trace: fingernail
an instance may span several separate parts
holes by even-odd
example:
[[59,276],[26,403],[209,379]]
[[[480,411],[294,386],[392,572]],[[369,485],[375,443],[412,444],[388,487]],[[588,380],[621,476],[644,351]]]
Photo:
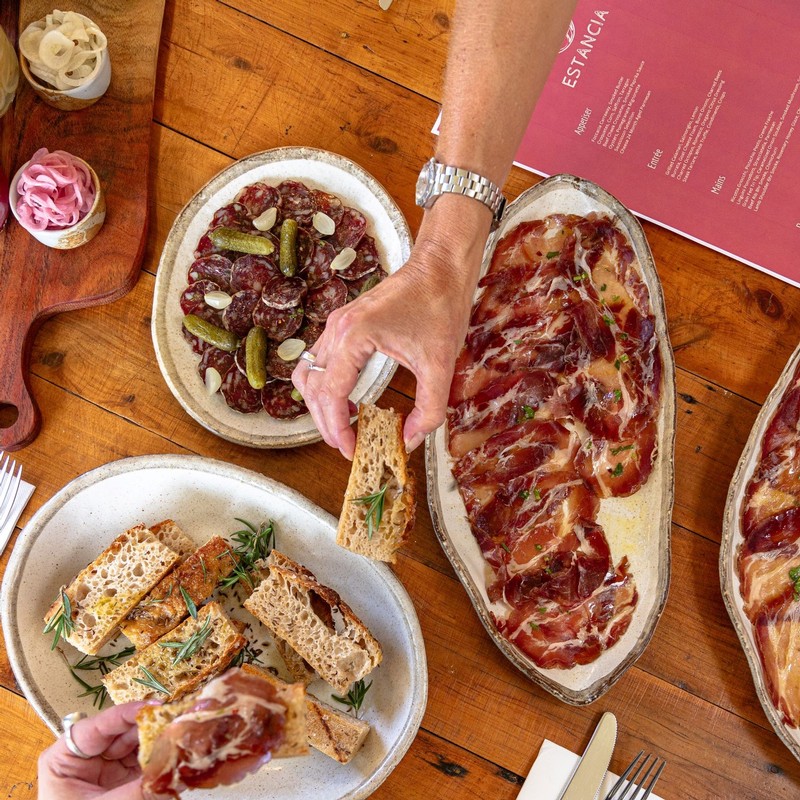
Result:
[[406,443],[406,448],[408,453],[412,452],[423,442],[425,438],[425,434],[418,432]]

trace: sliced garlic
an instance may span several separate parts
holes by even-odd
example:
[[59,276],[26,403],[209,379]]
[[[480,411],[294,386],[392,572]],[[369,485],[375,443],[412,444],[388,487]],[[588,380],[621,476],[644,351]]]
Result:
[[352,264],[356,257],[356,252],[353,248],[345,247],[333,260],[330,266],[332,270],[337,271],[344,270]]
[[277,207],[272,207],[263,212],[263,213],[253,220],[253,226],[260,231],[268,231],[274,226],[277,219]]
[[205,375],[205,384],[206,390],[209,395],[213,395],[220,389],[222,382],[222,378],[218,370],[213,367],[207,367]]
[[323,212],[319,211],[313,215],[312,220],[313,227],[321,234],[325,236],[333,234],[335,231],[335,223],[333,219]]
[[212,291],[204,294],[204,300],[206,304],[215,309],[220,310],[225,309],[232,301],[232,297],[224,291]]
[[278,347],[276,353],[281,359],[288,362],[296,360],[306,348],[305,342],[300,339],[289,338],[283,341]]

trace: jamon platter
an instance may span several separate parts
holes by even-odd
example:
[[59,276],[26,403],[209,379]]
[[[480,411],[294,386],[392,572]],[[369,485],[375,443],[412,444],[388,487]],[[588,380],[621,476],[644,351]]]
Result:
[[[739,548],[744,542],[742,518],[748,484],[759,464],[763,439],[787,389],[793,384],[800,361],[800,345],[790,358],[777,382],[764,403],[754,424],[731,482],[727,499],[721,541],[719,568],[722,594],[728,612],[749,664],[759,700],[766,715],[779,737],[796,758],[800,761],[800,729],[786,724],[781,713],[771,701],[754,635],[754,629],[744,610],[744,602],[740,589],[741,584],[737,562]],[[790,577],[786,574],[787,586]]]
[[[653,378],[657,403],[651,407],[650,435],[655,437],[651,473],[629,496],[605,496],[598,490],[599,501],[592,498],[596,526],[581,529],[604,532],[611,561],[598,593],[628,570],[631,577],[620,584],[627,587],[627,627],[620,625],[621,634],[609,637],[610,644],[589,658],[579,657],[559,666],[538,666],[532,657],[499,632],[493,616],[505,613],[496,593],[490,598],[489,587],[495,577],[471,528],[468,512],[452,470],[457,463],[450,450],[453,444],[447,422],[427,438],[426,465],[430,509],[437,536],[463,584],[483,625],[503,654],[530,679],[565,702],[576,705],[590,704],[608,690],[643,652],[651,638],[667,598],[670,569],[670,530],[674,488],[675,372],[660,281],[642,227],[620,202],[592,182],[569,175],[556,175],[529,189],[508,207],[503,222],[487,243],[482,268],[484,276],[491,269],[493,252],[501,239],[524,223],[556,215],[601,215],[626,237],[639,268],[640,278],[649,293],[649,314],[657,341],[650,355],[661,362],[660,380]],[[542,423],[529,405],[521,405],[519,415],[501,435],[509,435],[506,453],[512,453],[518,436]],[[525,503],[548,502],[533,485],[518,493]],[[555,626],[531,622],[529,617],[525,623],[540,637]],[[605,325],[613,325],[606,303],[598,301]],[[497,496],[514,486],[512,501],[517,497],[516,486],[511,479],[497,490]],[[615,326],[615,341],[629,346],[628,336]],[[565,618],[593,600],[566,607]],[[600,482],[621,474],[621,470],[604,470]],[[611,449],[610,441],[605,454],[631,450],[634,444]],[[576,285],[589,277],[585,274],[569,275]],[[609,370],[621,368],[611,355]],[[479,288],[475,296],[479,302],[487,288]],[[583,492],[585,487],[578,476],[573,482]],[[649,452],[637,443],[635,452]],[[493,528],[488,536],[503,535]],[[619,400],[621,394],[615,390],[611,396]],[[592,438],[588,439],[586,450],[591,451]],[[536,550],[550,549],[536,543]],[[585,460],[600,458],[592,453]],[[553,552],[560,556],[559,543]],[[500,546],[510,554],[504,541]],[[612,620],[606,628],[617,627]]]

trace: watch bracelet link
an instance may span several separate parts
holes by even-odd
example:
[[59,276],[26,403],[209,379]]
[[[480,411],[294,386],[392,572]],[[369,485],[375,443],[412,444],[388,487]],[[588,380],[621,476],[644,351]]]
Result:
[[[439,164],[435,180],[439,192],[460,194],[480,201],[486,204],[494,213],[498,206],[502,197],[502,192],[500,188],[484,177],[468,170],[448,165]],[[447,178],[446,182],[443,178]]]

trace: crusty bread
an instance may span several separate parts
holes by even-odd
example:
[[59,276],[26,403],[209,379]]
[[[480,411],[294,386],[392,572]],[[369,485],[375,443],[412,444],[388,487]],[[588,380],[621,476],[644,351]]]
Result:
[[[310,693],[306,693],[306,721],[308,744],[328,756],[343,764],[348,763],[362,746],[370,730],[370,725],[365,721],[339,710],[320,700]],[[259,675],[272,683],[276,688],[289,686],[267,670],[256,666],[247,664],[242,667],[245,671]]]
[[315,671],[285,640],[273,635],[273,640],[277,650],[285,664],[287,669],[293,680],[301,683],[304,685],[308,685],[318,677]]
[[[120,703],[153,698],[175,700],[183,696],[226,668],[234,656],[244,647],[246,640],[232,623],[218,603],[211,602],[198,610],[197,619],[190,617],[155,643],[135,654],[132,658],[103,677],[102,682],[114,703]],[[176,654],[176,649],[160,646],[167,642],[183,642],[202,629],[207,617],[211,617],[211,630],[201,647],[192,655],[176,664],[172,663]],[[162,692],[140,683],[136,679],[147,679],[140,667],[146,668],[170,693],[165,696]]]
[[120,625],[122,632],[139,650],[147,647],[178,625],[189,613],[181,588],[185,590],[197,607],[214,592],[220,579],[226,577],[234,568],[235,562],[230,552],[230,546],[222,537],[216,536],[187,557],[185,561],[162,579],[158,584],[128,615]]
[[[301,684],[287,684],[280,681],[280,685],[270,682],[278,690],[276,700],[287,707],[283,742],[272,754],[273,758],[292,757],[306,755],[308,751],[306,720],[305,689]],[[145,706],[136,715],[139,738],[138,762],[143,769],[149,760],[157,737],[170,722],[190,709],[203,693],[203,687],[175,702],[170,702],[157,706]],[[266,677],[265,673],[243,667],[243,670],[262,679]]]
[[318,582],[311,572],[274,549],[268,561],[269,573],[243,605],[278,637],[285,640],[319,675],[339,692],[345,692],[352,683],[361,679],[371,672],[383,659],[380,644],[336,592]]
[[[395,563],[397,550],[407,542],[414,524],[416,511],[415,480],[408,466],[408,458],[403,437],[403,415],[391,409],[382,409],[370,404],[362,404],[360,408],[355,453],[337,532],[337,543],[354,552],[376,560]],[[386,487],[380,524],[372,532],[368,522],[369,504],[356,501],[379,492]],[[373,513],[373,525],[376,520]]]
[[[118,536],[98,558],[81,571],[65,590],[71,606],[73,628],[66,637],[69,642],[83,653],[95,656],[117,631],[119,624],[138,603],[179,560],[179,556],[155,537],[149,529],[141,524]],[[48,621],[63,608],[60,595],[48,611],[44,622]]]
[[191,538],[187,536],[174,520],[170,519],[166,519],[154,525],[149,526],[150,530],[160,541],[179,555],[182,561],[195,551],[196,545]]

